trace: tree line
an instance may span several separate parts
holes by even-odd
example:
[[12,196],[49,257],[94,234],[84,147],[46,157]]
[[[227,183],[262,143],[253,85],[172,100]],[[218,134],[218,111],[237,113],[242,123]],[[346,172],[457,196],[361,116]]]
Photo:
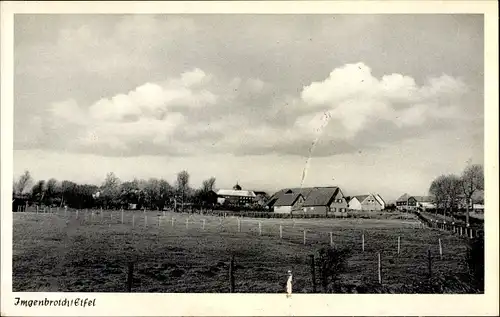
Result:
[[432,181],[429,190],[429,194],[433,197],[436,209],[444,211],[444,214],[453,215],[460,209],[465,208],[466,214],[466,223],[469,224],[469,213],[473,206],[474,201],[473,200],[474,195],[481,191],[484,191],[484,170],[482,165],[476,164],[468,164],[461,175],[449,174],[445,175],[445,174],[439,176]]
[[34,181],[29,171],[25,171],[13,184],[13,198],[20,197],[27,199],[29,204],[51,206],[67,206],[71,208],[101,208],[108,209],[127,208],[132,203],[139,209],[143,208],[160,210],[168,206],[183,210],[187,203],[206,208],[212,207],[216,202],[212,193],[215,188],[216,178],[212,177],[203,181],[201,187],[196,189],[192,188],[189,182],[190,176],[187,171],[178,172],[176,182],[172,185],[162,178],[138,179],[123,182],[112,172],[108,173],[100,186],[89,184],[80,184],[67,180],[59,181],[54,178],[43,180]]

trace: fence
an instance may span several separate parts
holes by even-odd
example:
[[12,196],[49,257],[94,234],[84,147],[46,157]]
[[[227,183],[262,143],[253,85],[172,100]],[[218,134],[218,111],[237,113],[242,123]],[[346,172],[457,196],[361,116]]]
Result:
[[465,225],[453,222],[447,222],[443,220],[433,219],[429,218],[425,216],[419,212],[415,212],[418,218],[430,228],[433,228],[449,232],[458,236],[472,238],[484,235],[484,230],[482,229],[472,228]]
[[[393,284],[398,280],[404,280],[404,273],[395,273],[394,261],[403,266],[409,265],[415,269],[414,275],[419,276],[426,270],[427,249],[412,249],[407,237],[395,234],[391,237],[391,241],[359,231],[356,227],[363,219],[349,220],[352,226],[348,230],[357,230],[345,234],[341,231],[345,223],[339,219],[339,227],[328,227],[321,221],[312,221],[302,222],[298,219],[287,219],[263,220],[238,217],[214,217],[205,215],[159,212],[140,212],[89,210],[71,210],[54,208],[45,210],[65,216],[62,218],[80,225],[87,225],[91,228],[98,228],[103,225],[122,230],[132,230],[132,240],[151,233],[157,236],[159,242],[163,234],[165,238],[171,237],[174,232],[181,232],[186,235],[200,237],[211,233],[224,234],[232,236],[248,235],[278,242],[282,245],[308,246],[304,252],[317,245],[328,245],[332,247],[347,245],[355,252],[355,260],[364,266],[353,269],[361,276],[366,276],[368,270],[373,278],[371,282],[385,286]],[[130,280],[138,279],[158,279],[157,284],[169,278],[176,278],[181,270],[170,270],[168,278],[159,269],[149,267],[142,272],[136,268],[141,267],[141,262],[137,260],[131,270],[136,272]],[[456,259],[451,259],[451,254],[457,253],[448,244],[440,239],[431,237],[428,247],[439,251],[439,261],[444,261],[442,265],[448,266]],[[294,270],[294,275],[301,292],[311,292],[312,286],[307,281],[313,283],[307,271]],[[247,270],[258,267],[258,263],[253,263],[237,258],[233,266],[235,271],[241,270],[237,264],[248,266]],[[422,230],[428,227],[419,223],[402,222],[398,225],[420,230],[432,235],[432,231]],[[235,273],[235,291],[249,291],[240,283],[251,283]],[[109,233],[107,240],[122,245],[127,237],[123,235],[119,236]],[[286,280],[286,276],[280,277],[278,271],[272,271],[276,276],[271,275],[267,278],[275,279],[276,283]],[[216,273],[199,266],[200,274],[208,276]],[[284,286],[280,288],[268,288],[274,292],[285,290]],[[307,267],[307,256],[299,264]],[[116,266],[117,263],[104,262],[103,265]],[[285,274],[288,269],[284,263],[281,270]],[[128,263],[122,264],[128,271]],[[328,220],[333,225],[336,220]],[[314,273],[322,271],[316,268]],[[226,288],[218,290],[226,292]]]

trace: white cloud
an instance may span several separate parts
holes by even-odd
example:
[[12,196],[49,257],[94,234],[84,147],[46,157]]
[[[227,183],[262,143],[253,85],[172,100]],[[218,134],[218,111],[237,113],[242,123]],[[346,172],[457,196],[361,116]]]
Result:
[[[347,65],[334,69],[324,81],[311,83],[303,88],[301,95],[306,107],[330,112],[332,118],[341,122],[345,129],[344,136],[349,138],[355,136],[358,132],[370,128],[372,122],[382,120],[393,122],[397,127],[412,126],[423,124],[428,119],[434,117],[442,117],[440,107],[447,107],[447,113],[452,113],[456,105],[449,103],[461,96],[466,90],[466,86],[463,82],[448,75],[444,75],[437,78],[430,78],[427,84],[419,87],[413,78],[399,74],[384,75],[380,80],[372,75],[370,68],[362,63],[348,64]],[[318,126],[313,121],[312,126]]]
[[[100,99],[88,107],[82,107],[71,101],[53,104],[52,109],[60,122],[60,128],[69,128],[63,122],[75,124],[71,137],[77,136],[78,141],[70,147],[74,149],[80,147],[87,149],[98,148],[104,153],[134,153],[145,150],[155,154],[167,151],[195,154],[207,152],[246,153],[286,152],[307,155],[309,146],[321,140],[319,147],[323,154],[354,150],[353,144],[362,144],[368,140],[358,141],[358,135],[364,131],[372,131],[380,136],[380,124],[390,124],[387,129],[417,128],[432,119],[446,120],[460,118],[460,107],[454,102],[463,90],[464,84],[448,75],[430,79],[426,85],[418,86],[413,78],[399,74],[384,75],[379,79],[373,76],[369,67],[361,63],[344,65],[333,70],[325,80],[305,86],[299,96],[276,96],[272,85],[260,79],[235,77],[224,80],[197,68],[159,82],[147,82],[128,92]],[[338,144],[334,148],[326,144]]]

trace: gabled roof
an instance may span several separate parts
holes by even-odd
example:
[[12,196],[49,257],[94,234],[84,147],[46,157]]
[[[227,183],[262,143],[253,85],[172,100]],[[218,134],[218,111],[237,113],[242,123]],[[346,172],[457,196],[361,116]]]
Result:
[[310,191],[308,196],[307,196],[303,206],[326,206],[330,204],[336,195],[339,190],[339,187],[320,187],[318,188],[314,188]]
[[304,187],[302,188],[289,188],[283,189],[277,192],[271,197],[270,197],[268,205],[276,204],[279,199],[284,196],[295,197],[300,194],[305,199],[304,206],[328,206],[340,190],[339,187]]
[[299,193],[297,194],[287,194],[280,196],[274,204],[274,206],[293,206],[295,203],[299,198],[300,197],[304,197]]
[[405,193],[396,200],[398,202],[405,202],[411,197],[406,193]]
[[382,206],[386,204],[385,202],[379,194],[375,194],[374,196],[375,198]]
[[432,197],[428,196],[411,196],[418,202],[431,202],[433,201]]
[[255,193],[253,191],[239,190],[234,190],[220,189],[217,191],[217,195],[222,196],[228,196],[247,197],[256,197]]
[[353,197],[357,198],[357,200],[361,203],[369,196],[371,195],[357,195]]

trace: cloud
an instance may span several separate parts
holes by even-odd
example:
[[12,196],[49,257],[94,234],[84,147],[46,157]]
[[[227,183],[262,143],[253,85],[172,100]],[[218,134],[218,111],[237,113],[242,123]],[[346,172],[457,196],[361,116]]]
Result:
[[[317,115],[328,113],[344,127],[344,137],[352,138],[363,129],[369,129],[372,123],[382,120],[400,127],[420,125],[432,117],[439,117],[441,113],[453,114],[460,97],[466,92],[467,87],[461,80],[445,75],[435,78],[430,78],[423,86],[418,86],[413,78],[400,74],[394,74],[386,75],[379,79],[373,76],[370,68],[361,62],[354,64],[348,64],[333,70],[325,80],[312,83],[304,87],[301,93],[301,98],[307,108],[318,110]],[[317,122],[310,122],[311,127],[318,127]]]
[[[73,100],[54,103],[50,108],[50,114],[45,120],[45,133],[51,136],[57,135],[57,147],[83,152],[114,156],[159,155],[200,155],[204,153],[231,153],[237,155],[264,154],[271,153],[308,156],[313,143],[317,143],[313,155],[324,156],[353,152],[359,149],[379,146],[386,140],[394,140],[394,135],[400,135],[399,139],[411,138],[411,134],[402,132],[423,133],[447,125],[442,123],[460,118],[461,112],[460,105],[455,103],[466,90],[466,85],[459,80],[446,75],[430,79],[420,87],[413,78],[400,74],[383,75],[380,79],[373,76],[369,67],[361,63],[344,65],[333,70],[326,79],[308,84],[296,95],[276,95],[275,86],[258,78],[223,78],[196,68],[156,82],[147,82],[128,91],[100,99],[87,106],[78,104]],[[70,131],[66,135],[60,131]]]

